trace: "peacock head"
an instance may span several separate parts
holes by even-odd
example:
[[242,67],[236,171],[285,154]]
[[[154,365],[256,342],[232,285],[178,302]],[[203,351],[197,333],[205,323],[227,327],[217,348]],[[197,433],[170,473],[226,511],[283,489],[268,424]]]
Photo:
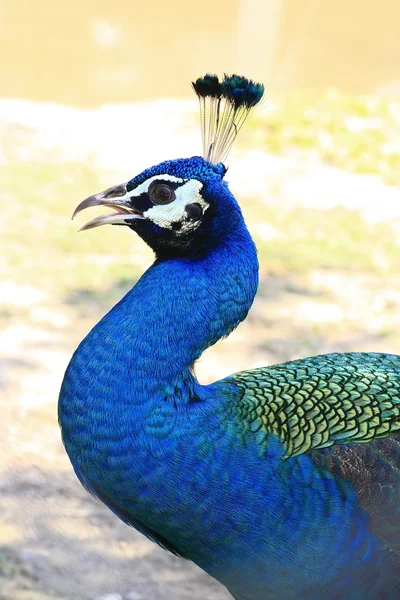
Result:
[[206,250],[237,221],[242,222],[241,213],[223,178],[227,170],[223,162],[250,110],[262,99],[264,87],[245,78],[234,75],[225,77],[221,83],[215,75],[207,75],[192,84],[200,100],[203,146],[203,157],[194,157],[163,162],[144,171],[129,181],[89,197],[78,205],[73,216],[88,207],[103,205],[111,208],[116,212],[95,218],[83,226],[82,230],[91,229],[105,224],[124,225],[137,232],[159,257],[164,256],[197,254]]
[[[105,224],[124,225],[135,231],[158,254],[187,254],[191,249],[200,247],[207,238],[211,242],[214,221],[218,210],[223,198],[225,206],[230,195],[223,179],[227,168],[221,163],[215,165],[199,157],[193,157],[163,162],[144,171],[126,183],[120,184],[88,198],[79,204],[73,216],[86,208],[96,206],[104,206],[112,208],[115,212],[95,218],[82,227],[81,230],[91,229]],[[231,196],[231,202],[235,202]]]

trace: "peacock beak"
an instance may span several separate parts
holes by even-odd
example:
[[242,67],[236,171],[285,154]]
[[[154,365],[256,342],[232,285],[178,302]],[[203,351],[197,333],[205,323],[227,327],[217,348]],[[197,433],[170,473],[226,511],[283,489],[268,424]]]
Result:
[[128,225],[130,221],[137,219],[144,219],[143,214],[133,206],[132,201],[127,190],[127,184],[125,183],[110,188],[100,193],[91,196],[82,201],[76,208],[72,216],[72,220],[80,212],[85,209],[95,206],[106,206],[114,209],[117,212],[97,217],[85,224],[79,231],[91,229],[107,224],[124,224]]

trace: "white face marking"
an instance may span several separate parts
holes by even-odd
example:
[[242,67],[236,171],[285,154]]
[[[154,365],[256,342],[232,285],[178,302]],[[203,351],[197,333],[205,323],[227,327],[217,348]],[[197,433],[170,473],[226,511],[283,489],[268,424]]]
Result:
[[187,220],[185,210],[187,205],[196,202],[203,208],[203,214],[209,205],[201,196],[200,191],[204,185],[201,182],[195,179],[186,180],[166,174],[159,174],[148,179],[128,194],[134,197],[146,192],[153,181],[169,181],[183,184],[175,190],[175,200],[169,204],[163,205],[155,205],[143,213],[143,216],[163,228],[171,229],[173,223],[180,222],[183,226],[177,231],[177,235],[184,233],[197,227],[199,222]]
[[147,193],[149,187],[152,182],[158,180],[168,181],[178,183],[184,183],[185,180],[171,175],[165,174],[160,174],[162,175],[157,175],[149,178],[142,183],[129,193],[130,196],[138,196],[143,193]]

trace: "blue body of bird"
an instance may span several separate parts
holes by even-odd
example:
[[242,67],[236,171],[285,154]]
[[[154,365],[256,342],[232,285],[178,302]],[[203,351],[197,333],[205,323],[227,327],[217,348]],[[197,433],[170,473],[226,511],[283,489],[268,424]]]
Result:
[[131,227],[155,250],[156,260],[127,295],[98,323],[78,347],[67,370],[61,390],[59,411],[64,443],[76,473],[83,485],[125,521],[171,552],[191,560],[225,585],[237,600],[303,599],[312,600],[394,600],[400,597],[400,433],[400,358],[388,355],[364,354],[327,355],[240,373],[204,387],[197,381],[192,367],[205,349],[233,330],[246,317],[258,287],[258,264],[256,250],[238,205],[223,179],[225,168],[199,157],[160,163],[128,182],[85,201],[81,208],[103,203],[114,207],[118,214],[97,219],[95,225],[118,221]]

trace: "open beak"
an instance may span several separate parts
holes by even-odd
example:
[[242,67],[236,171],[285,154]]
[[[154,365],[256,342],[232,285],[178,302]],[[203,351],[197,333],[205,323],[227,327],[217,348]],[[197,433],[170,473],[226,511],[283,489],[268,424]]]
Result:
[[124,224],[128,225],[130,221],[137,219],[144,219],[143,214],[133,207],[126,184],[119,184],[119,185],[109,188],[103,192],[91,196],[82,201],[77,207],[72,216],[72,220],[80,212],[85,209],[95,206],[106,206],[114,209],[115,212],[97,217],[85,224],[79,231],[91,229],[107,224]]

